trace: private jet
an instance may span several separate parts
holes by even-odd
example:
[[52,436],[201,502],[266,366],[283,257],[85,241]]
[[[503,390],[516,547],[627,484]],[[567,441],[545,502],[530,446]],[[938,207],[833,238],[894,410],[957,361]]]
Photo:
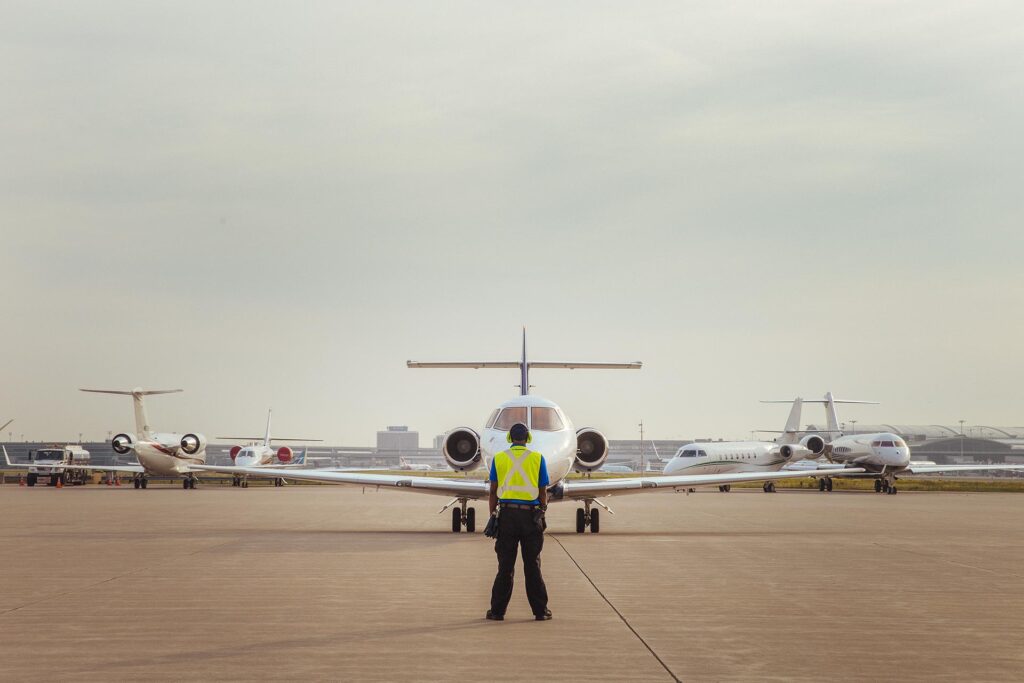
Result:
[[[529,427],[532,439],[529,448],[545,455],[550,483],[549,502],[573,502],[579,505],[576,512],[576,532],[599,533],[601,518],[599,508],[613,513],[602,499],[615,496],[644,493],[683,491],[695,486],[732,484],[737,482],[793,479],[807,477],[803,472],[761,472],[644,477],[640,476],[603,479],[568,479],[570,473],[589,473],[601,468],[608,456],[608,441],[598,430],[591,427],[577,428],[563,410],[553,401],[530,393],[530,371],[544,369],[617,369],[640,370],[641,362],[557,362],[528,360],[525,329],[523,329],[521,359],[511,361],[445,362],[406,361],[408,368],[519,369],[520,394],[495,408],[479,430],[466,426],[455,427],[444,436],[441,450],[445,461],[452,470],[462,473],[486,467],[496,454],[508,447],[507,432],[517,421]],[[469,505],[471,501],[486,501],[490,485],[483,479],[453,478],[332,471],[296,471],[203,465],[197,469],[234,474],[247,473],[345,485],[452,497],[440,513],[451,508],[451,532],[475,531],[475,509]],[[853,468],[843,474],[864,471]]]
[[122,455],[134,452],[139,465],[117,465],[113,466],[91,465],[80,467],[85,469],[115,473],[129,473],[133,475],[134,488],[148,488],[148,476],[163,476],[182,477],[183,489],[195,489],[198,482],[193,466],[205,463],[207,438],[199,433],[191,432],[183,434],[156,432],[150,427],[144,403],[144,396],[179,393],[182,389],[162,390],[144,390],[137,388],[129,391],[88,389],[79,389],[83,392],[132,396],[136,429],[135,433],[120,433],[111,438],[111,446],[115,453]]
[[[283,467],[305,467],[305,450],[297,456],[290,446],[272,447],[272,441],[305,442],[320,442],[320,439],[307,439],[272,437],[271,432],[272,411],[268,410],[266,430],[264,437],[216,437],[222,440],[247,442],[245,446],[238,445],[232,446],[228,452],[235,466],[250,468]],[[233,477],[232,486],[248,488],[248,474],[238,474]],[[284,486],[284,479],[276,476],[273,480],[275,487]]]

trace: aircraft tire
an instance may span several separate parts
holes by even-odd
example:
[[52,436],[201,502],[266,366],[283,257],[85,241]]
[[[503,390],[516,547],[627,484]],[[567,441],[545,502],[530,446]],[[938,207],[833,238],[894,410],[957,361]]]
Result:
[[583,508],[578,508],[576,516],[576,533],[584,533],[585,529],[585,514]]
[[889,491],[891,495],[896,495],[898,492],[898,488],[895,486],[891,486]]
[[591,533],[599,533],[600,529],[600,512],[597,508],[593,508],[591,512],[590,529]]
[[144,478],[143,478],[140,483],[141,488],[143,489],[147,489],[148,487],[148,479]]
[[880,493],[882,489],[882,484],[881,480],[876,479],[874,483],[874,489],[876,493]]
[[826,480],[826,488],[829,493],[833,490],[833,482],[831,477],[827,477]]
[[141,488],[141,484],[140,480],[136,478],[136,479],[133,480],[133,489],[137,489]]
[[819,492],[824,492],[826,489],[826,482],[824,478],[822,478],[818,480],[818,484]]
[[461,510],[456,507],[452,507],[452,533],[460,533],[462,525],[461,518]]
[[27,485],[31,487],[35,486],[37,482],[37,474],[33,473],[29,473],[27,476]]
[[475,533],[475,508],[471,507],[467,509],[466,530],[469,533]]

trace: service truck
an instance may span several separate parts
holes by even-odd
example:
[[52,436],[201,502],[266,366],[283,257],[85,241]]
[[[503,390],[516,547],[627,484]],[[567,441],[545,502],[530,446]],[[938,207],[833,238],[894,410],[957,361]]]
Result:
[[32,465],[28,470],[27,479],[28,486],[34,486],[42,478],[49,478],[49,485],[55,485],[59,482],[66,484],[81,485],[86,483],[89,470],[81,469],[70,469],[61,466],[72,465],[80,466],[89,464],[91,454],[79,445],[66,445],[62,447],[56,446],[37,449],[29,452],[29,458]]

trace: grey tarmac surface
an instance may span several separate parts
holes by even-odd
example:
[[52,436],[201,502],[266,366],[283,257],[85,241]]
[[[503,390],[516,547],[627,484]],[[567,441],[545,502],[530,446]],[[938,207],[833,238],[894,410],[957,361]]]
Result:
[[491,543],[480,534],[451,534],[448,515],[436,514],[445,499],[338,487],[234,488],[38,488],[0,487],[3,587],[0,600],[2,680],[236,679],[455,680],[774,680],[1021,680],[1024,676],[1024,494],[902,493],[896,496],[802,491],[663,494],[609,500],[617,514],[603,517],[601,535],[575,535],[573,504],[553,505],[543,559],[555,620],[532,622],[519,575],[507,622],[484,621],[495,561]]

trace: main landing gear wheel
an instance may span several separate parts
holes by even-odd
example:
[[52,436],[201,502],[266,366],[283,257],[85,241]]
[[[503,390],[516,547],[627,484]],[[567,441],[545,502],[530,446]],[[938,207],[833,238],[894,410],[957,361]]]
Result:
[[576,518],[576,529],[577,533],[584,533],[587,527],[590,527],[591,533],[599,533],[600,529],[600,521],[599,510],[595,509],[590,509],[594,501],[585,499],[583,508],[578,508]]
[[874,489],[876,493],[880,493],[882,491],[882,487],[883,485],[881,480],[876,479],[874,483]]
[[769,481],[764,483],[763,488],[764,493],[776,493],[775,483]]
[[36,486],[38,475],[34,473],[29,473],[26,480],[27,486],[32,487]]
[[720,492],[728,493],[731,489],[731,485],[725,484],[727,485],[720,485],[718,488]]
[[141,487],[141,482],[138,478],[134,478],[136,479],[133,479],[133,488],[138,489],[142,488]]
[[831,477],[826,477],[826,490],[830,493],[833,489],[833,481]]
[[140,485],[142,489],[147,489],[148,485],[148,478],[143,477],[140,482]]
[[183,490],[186,490],[190,488],[190,480],[186,478],[187,479],[183,479],[182,486],[183,484]]

